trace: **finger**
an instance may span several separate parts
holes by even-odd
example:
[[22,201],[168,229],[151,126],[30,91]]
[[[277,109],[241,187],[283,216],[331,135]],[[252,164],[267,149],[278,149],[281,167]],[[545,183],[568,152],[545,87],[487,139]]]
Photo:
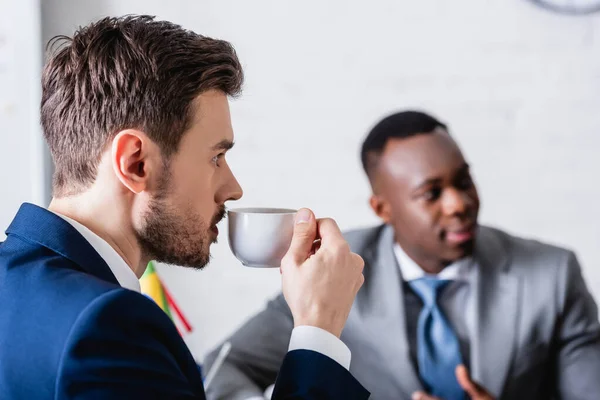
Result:
[[317,234],[317,226],[316,219],[312,211],[304,208],[299,210],[296,215],[292,240],[286,256],[292,259],[297,264],[303,263],[308,257],[311,250]]
[[442,400],[437,397],[433,396],[421,391],[416,391],[418,392],[414,392],[411,397],[411,400]]
[[333,219],[327,218],[317,220],[317,225],[318,235],[320,239],[322,244],[328,247],[335,244],[345,243],[341,232],[336,222]]
[[477,384],[471,380],[469,373],[467,369],[464,365],[460,365],[456,367],[455,373],[458,381],[460,385],[467,393],[471,398],[482,396],[486,394],[485,390]]
[[357,268],[360,273],[358,274],[358,278],[356,284],[356,289],[357,291],[361,288],[364,283],[364,276],[363,274],[365,262],[361,256],[355,253],[351,253],[350,256],[351,256],[352,264],[353,268]]
[[354,265],[359,268],[360,268],[361,272],[364,268],[365,263],[363,258],[359,255],[355,253],[351,253],[351,257]]

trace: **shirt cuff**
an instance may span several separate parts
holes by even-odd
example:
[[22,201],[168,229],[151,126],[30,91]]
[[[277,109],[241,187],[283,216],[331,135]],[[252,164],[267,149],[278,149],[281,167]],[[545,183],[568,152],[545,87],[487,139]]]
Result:
[[351,359],[351,353],[349,348],[338,338],[329,332],[317,327],[311,326],[298,326],[293,329],[289,346],[289,351],[298,350],[311,350],[322,354],[332,359],[349,371]]

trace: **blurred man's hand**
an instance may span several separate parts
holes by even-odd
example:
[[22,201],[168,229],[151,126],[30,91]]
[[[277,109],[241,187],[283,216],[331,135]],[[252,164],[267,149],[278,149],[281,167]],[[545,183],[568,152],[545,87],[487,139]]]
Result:
[[[466,366],[461,365],[456,368],[456,376],[460,385],[465,391],[471,400],[494,400],[494,397],[490,394],[480,385],[472,381]],[[423,392],[415,392],[412,396],[412,400],[444,400],[434,396],[429,395]]]

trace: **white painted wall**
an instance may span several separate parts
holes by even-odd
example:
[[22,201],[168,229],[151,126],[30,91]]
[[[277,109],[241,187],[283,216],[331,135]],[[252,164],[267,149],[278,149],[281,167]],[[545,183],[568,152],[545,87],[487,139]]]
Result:
[[14,216],[20,204],[26,201],[45,205],[49,194],[45,185],[46,169],[45,149],[39,125],[39,108],[40,86],[39,81],[42,59],[40,6],[38,0],[0,0],[0,241],[5,239],[4,231]]
[[[239,205],[313,207],[320,216],[335,216],[344,229],[377,222],[367,206],[368,188],[359,164],[358,147],[368,128],[382,115],[403,107],[418,107],[432,112],[449,123],[473,167],[483,201],[482,220],[517,234],[543,239],[577,250],[589,285],[600,300],[600,187],[598,183],[600,136],[600,16],[576,18],[550,14],[522,0],[425,0],[405,2],[395,0],[349,1],[190,0],[186,1],[130,0],[109,1],[47,0],[43,2],[43,38],[61,33],[70,34],[76,27],[106,14],[148,13],[183,24],[187,28],[233,42],[245,67],[247,78],[245,95],[231,105],[238,144],[228,159],[247,193]],[[214,247],[214,262],[202,273],[163,266],[159,271],[197,329],[187,340],[198,358],[264,304],[279,288],[279,271],[243,269],[229,252],[224,228],[221,242]]]

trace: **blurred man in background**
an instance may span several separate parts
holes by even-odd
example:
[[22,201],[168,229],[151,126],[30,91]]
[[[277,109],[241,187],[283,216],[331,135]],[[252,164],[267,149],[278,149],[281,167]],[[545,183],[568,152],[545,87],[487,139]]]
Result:
[[[586,287],[575,255],[570,251],[531,240],[515,237],[496,229],[478,225],[479,198],[467,162],[444,124],[423,112],[406,111],[389,116],[372,128],[362,146],[362,163],[372,187],[371,207],[384,223],[380,226],[348,232],[345,236],[353,250],[365,259],[365,284],[358,294],[342,337],[352,351],[351,371],[372,393],[372,400],[421,399],[460,399],[466,395],[475,399],[597,399],[600,392],[600,329],[597,306]],[[259,394],[276,379],[278,366],[285,355],[293,324],[292,316],[281,294],[267,305],[266,309],[247,322],[229,338],[233,348],[209,395],[212,399],[247,399]],[[214,359],[214,353],[206,357],[209,365]]]

